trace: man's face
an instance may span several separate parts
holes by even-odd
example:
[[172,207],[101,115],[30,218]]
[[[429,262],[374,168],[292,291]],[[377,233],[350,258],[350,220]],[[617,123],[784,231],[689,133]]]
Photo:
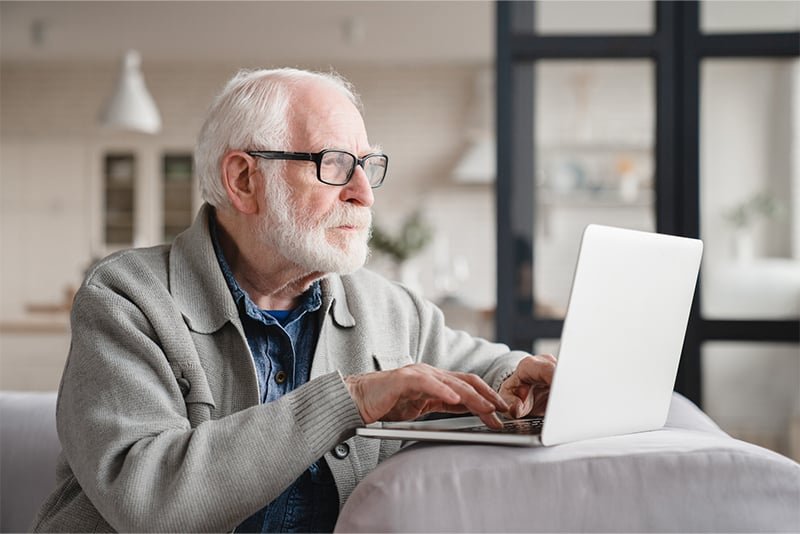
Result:
[[334,272],[344,274],[352,272],[363,266],[368,255],[368,242],[371,223],[371,209],[340,202],[334,202],[326,213],[306,208],[304,203],[294,193],[290,185],[280,176],[267,176],[265,191],[267,199],[267,212],[259,231],[262,240],[279,251],[284,256],[307,271],[329,273]]
[[[259,232],[262,239],[291,261],[309,272],[338,273],[350,273],[363,266],[368,255],[368,242],[371,223],[371,206],[375,198],[361,167],[357,166],[351,181],[345,186],[326,185],[317,180],[315,163],[309,162],[285,161],[283,176],[265,172],[265,190],[266,214]],[[290,151],[316,152],[326,149],[339,149],[348,151],[360,157],[372,152],[360,114],[344,95],[326,86],[315,86],[312,90],[300,91],[290,121],[292,133]]]

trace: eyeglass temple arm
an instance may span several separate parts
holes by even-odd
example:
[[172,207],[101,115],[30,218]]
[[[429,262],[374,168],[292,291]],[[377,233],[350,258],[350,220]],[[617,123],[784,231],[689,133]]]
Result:
[[316,161],[315,154],[308,153],[294,152],[270,151],[265,152],[263,151],[249,151],[247,154],[265,159],[276,160],[291,160],[312,161]]

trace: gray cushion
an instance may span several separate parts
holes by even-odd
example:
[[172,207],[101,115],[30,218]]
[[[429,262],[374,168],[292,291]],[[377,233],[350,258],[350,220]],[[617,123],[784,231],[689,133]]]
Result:
[[800,465],[773,452],[730,438],[693,404],[675,394],[666,427],[659,431],[585,441],[548,448],[520,448],[479,445],[417,444],[407,448],[380,465],[355,490],[341,512],[336,529],[341,532],[544,531],[609,531],[620,532],[685,531],[704,532],[800,531]]
[[0,532],[22,532],[29,529],[39,506],[55,486],[56,462],[60,449],[55,420],[56,393],[1,392],[0,397]]

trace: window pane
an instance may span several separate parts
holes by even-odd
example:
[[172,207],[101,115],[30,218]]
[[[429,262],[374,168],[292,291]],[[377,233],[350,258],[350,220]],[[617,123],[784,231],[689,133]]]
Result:
[[534,298],[537,316],[560,318],[564,316],[582,232],[587,224],[596,223],[651,231],[655,230],[653,149],[654,133],[654,68],[649,60],[631,61],[541,61],[535,67],[536,209],[534,265]]
[[178,234],[190,226],[193,218],[192,199],[192,175],[193,163],[191,154],[174,154],[163,156],[163,209],[164,223],[163,232],[165,241],[171,241]]
[[766,0],[710,1],[706,0],[701,3],[700,17],[701,21],[701,31],[711,33],[762,32],[795,31],[800,30],[800,3],[796,1],[776,0]]
[[635,0],[613,1],[600,0],[580,1],[546,0],[536,2],[535,9],[536,32],[542,34],[572,35],[577,34],[654,34],[654,2],[650,0]]
[[105,212],[105,241],[107,245],[120,246],[130,246],[133,242],[134,218],[135,160],[133,154],[109,154],[105,156],[104,167]]
[[800,412],[798,408],[800,400],[800,346],[796,344],[766,343],[715,342],[705,344],[702,349],[703,409],[727,432],[737,438],[764,446],[800,461]]
[[705,317],[717,319],[790,319],[800,317],[800,150],[800,72],[797,60],[722,59],[705,61],[702,65],[700,170],[701,174],[701,234],[705,244],[702,292],[702,311]]

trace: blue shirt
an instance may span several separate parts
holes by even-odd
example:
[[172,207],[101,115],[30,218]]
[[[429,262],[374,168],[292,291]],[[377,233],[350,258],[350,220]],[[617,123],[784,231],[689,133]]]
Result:
[[[252,353],[259,385],[261,403],[271,402],[308,381],[319,330],[318,312],[322,302],[319,282],[315,282],[302,296],[300,304],[293,310],[263,310],[256,305],[239,285],[225,259],[217,238],[216,223],[212,214],[209,222],[213,244],[219,264],[238,309],[247,341]],[[331,472],[324,458],[320,458],[275,500],[236,527],[236,532],[331,532],[338,516],[338,494]]]

